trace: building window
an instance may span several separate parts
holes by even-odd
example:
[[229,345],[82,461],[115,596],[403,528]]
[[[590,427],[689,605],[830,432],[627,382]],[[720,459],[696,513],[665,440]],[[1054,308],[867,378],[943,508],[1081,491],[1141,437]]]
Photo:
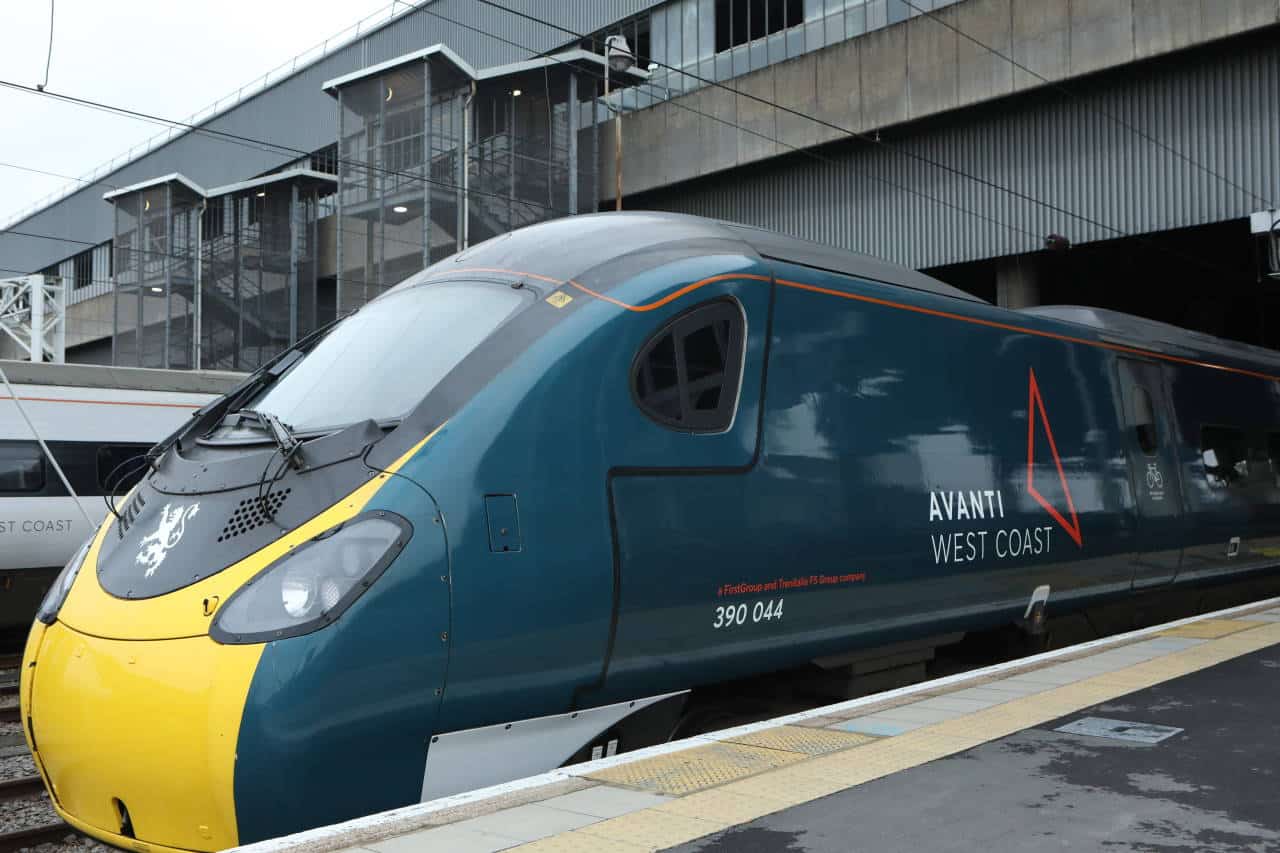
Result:
[[93,282],[93,250],[89,249],[76,255],[73,259],[73,289],[78,289],[90,286]]
[[1242,484],[1247,480],[1249,475],[1248,460],[1248,446],[1244,432],[1238,428],[1219,426],[1203,426],[1201,437],[1202,459],[1207,480],[1212,487],[1219,488]]
[[1143,453],[1148,456],[1155,456],[1158,449],[1158,436],[1155,412],[1149,392],[1143,386],[1133,386],[1131,406],[1131,426],[1134,430],[1139,445]]
[[45,483],[44,459],[39,446],[36,442],[0,441],[0,493],[29,493],[42,491]]
[[745,321],[740,307],[732,300],[722,299],[695,308],[675,318],[653,335],[640,351],[632,366],[632,390],[637,404],[645,414],[662,425],[689,432],[720,432],[729,428],[736,408],[745,336]]
[[310,166],[313,170],[336,175],[338,171],[338,157],[337,144],[333,143],[318,150],[310,155]]
[[715,51],[719,53],[748,42],[803,23],[804,17],[803,0],[716,0],[715,11]]

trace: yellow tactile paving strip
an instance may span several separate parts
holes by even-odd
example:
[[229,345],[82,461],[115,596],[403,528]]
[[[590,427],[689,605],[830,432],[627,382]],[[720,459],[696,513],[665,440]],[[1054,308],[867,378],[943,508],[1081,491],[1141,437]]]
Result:
[[824,729],[807,728],[798,726],[780,726],[744,735],[724,738],[726,742],[798,753],[811,756],[820,755],[868,743],[876,738],[869,735]]
[[1165,636],[1201,639],[1215,639],[1253,627],[1257,623],[1243,620],[1221,619],[1210,619],[1186,624],[1160,633]]
[[[1017,699],[893,737],[862,739],[862,743],[839,747],[834,739],[821,742],[834,749],[802,753],[789,750],[803,747],[789,726],[760,732],[734,742],[704,746],[591,774],[592,779],[636,787],[656,778],[677,779],[682,772],[677,765],[682,759],[699,767],[700,779],[721,778],[727,780],[711,788],[702,785],[668,793],[685,794],[659,806],[615,818],[515,848],[528,853],[573,853],[609,849],[621,851],[660,850],[992,741],[1114,698],[1280,643],[1280,624],[1221,619],[1189,624],[1162,634],[1210,640],[1201,645]],[[739,750],[794,756],[794,760],[748,766]],[[638,765],[651,766],[630,774],[619,772]],[[729,765],[725,770],[716,765],[721,759]],[[829,733],[833,731],[810,728],[810,732]],[[748,737],[756,747],[743,744]]]
[[716,743],[628,763],[591,773],[587,777],[598,781],[666,795],[684,795],[805,759],[807,754],[733,743]]

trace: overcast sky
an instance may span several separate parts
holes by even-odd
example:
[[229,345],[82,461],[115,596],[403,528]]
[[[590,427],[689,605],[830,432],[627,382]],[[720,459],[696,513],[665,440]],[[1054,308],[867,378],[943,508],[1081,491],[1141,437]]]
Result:
[[[135,109],[168,118],[183,119],[373,13],[391,8],[387,0],[96,0],[57,0],[49,90]],[[13,168],[12,165],[77,177],[161,131],[161,127],[0,87],[0,224],[13,213],[69,182]],[[43,80],[49,33],[50,0],[0,0],[0,28],[5,46],[0,53],[0,79],[32,86]]]

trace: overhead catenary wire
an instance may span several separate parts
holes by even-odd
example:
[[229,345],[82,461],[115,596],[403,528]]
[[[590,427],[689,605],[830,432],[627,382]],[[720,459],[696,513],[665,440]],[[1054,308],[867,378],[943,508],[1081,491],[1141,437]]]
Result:
[[[0,85],[35,94],[40,94],[87,107],[133,117],[147,122],[178,127],[265,150],[276,149],[309,157],[313,152],[247,136],[174,121],[140,111],[55,92],[38,92],[23,85],[0,79]],[[909,186],[877,176],[868,176],[872,180],[988,222],[1038,240],[1041,236],[1027,229],[949,201],[935,197]],[[788,148],[825,164],[834,165],[835,160],[724,118],[672,101],[673,105],[697,115],[726,125],[748,134]],[[534,56],[540,55],[534,48],[442,14],[423,6],[421,11],[436,18],[527,52]],[[338,162],[372,172],[424,181],[448,189],[461,190],[460,185],[400,171],[383,169],[366,163],[339,158]],[[522,198],[520,204],[552,211],[563,215],[569,211]],[[509,196],[467,188],[469,192],[506,202]],[[602,81],[603,73],[580,71],[588,76]],[[572,64],[553,56],[549,58],[566,65]],[[655,84],[645,83],[655,88]]]
[[[1073,218],[1120,237],[1131,238],[1144,247],[1196,264],[1204,269],[1231,275],[1231,271],[1200,257],[1187,254],[1156,242],[1148,236],[1133,234],[1120,228],[978,176],[885,141],[878,132],[873,135],[848,129],[812,115],[661,62],[653,64],[703,83],[817,123],[851,137],[977,183],[988,189],[1003,193]],[[977,217],[1040,241],[1048,236],[1000,220],[955,203],[932,197],[914,188],[874,176],[869,176],[873,180],[890,185],[928,200]],[[829,165],[837,165],[838,161],[754,131],[732,122],[685,105],[678,99],[669,99],[666,104],[737,128],[741,131],[765,138]],[[493,0],[475,0],[481,3],[533,22],[545,25],[572,36],[580,42],[589,40],[593,46],[601,44],[598,40],[552,22],[508,7]],[[423,13],[530,52],[534,56],[540,55],[537,51],[480,28],[465,24],[434,11],[428,7],[421,7]]]
[[[668,100],[668,105],[733,128],[741,132],[787,148],[798,154],[827,165],[837,165],[838,161],[803,146],[787,142],[760,131],[746,127],[726,118],[709,113],[675,100]],[[928,194],[915,188],[879,176],[863,175],[871,180],[917,196],[927,201],[944,206],[1038,240],[1041,236],[1027,229],[998,219],[992,216]],[[528,52],[534,57],[542,56],[537,50],[479,27],[467,24],[437,12],[429,7],[420,7],[423,13],[461,28]],[[583,69],[576,69],[580,73],[598,80],[604,80],[604,74]],[[572,67],[573,63],[550,54],[547,58]],[[663,88],[647,81],[641,84],[657,91]]]
[[61,179],[84,184],[93,184],[98,183],[116,190],[120,187],[105,181],[97,180],[98,181],[73,176],[8,162],[0,161],[0,167]]
[[[286,153],[301,157],[310,157],[316,152],[283,144],[158,116],[142,111],[44,89],[40,89],[0,78],[0,86],[29,94],[47,97],[88,108],[137,119],[146,122],[212,137],[269,153]],[[375,166],[361,161],[350,160],[339,157],[337,162],[364,171],[391,177],[399,177],[457,191],[463,189],[463,185],[408,172]],[[508,196],[499,193],[470,189],[471,194],[506,201]],[[522,203],[546,209],[544,204],[522,199]],[[561,208],[549,208],[554,212],[566,214],[568,210]]]
[[53,50],[55,15],[55,0],[50,0],[49,34],[48,39],[48,47],[43,82],[36,87],[42,91],[47,87],[51,65],[52,54]]
[[30,418],[18,394],[11,384],[2,366],[0,366],[0,379],[8,392],[17,410],[43,452],[48,459],[69,495],[74,501],[90,530],[96,526],[83,505],[80,499],[57,460]]
[[[1133,237],[1145,245],[1184,258],[1207,268],[1214,267],[1201,258],[1187,256],[1116,227],[997,183],[883,141],[878,135],[874,138],[763,98],[662,63],[654,63],[685,76],[830,127],[841,132],[981,184],[990,189],[1002,192],[1093,225],[1118,236]],[[57,93],[39,92],[58,99],[158,123],[224,138],[253,146],[263,146],[307,156],[313,152],[254,138],[162,118],[138,111]],[[867,177],[920,197],[932,203],[945,206],[1037,240],[1044,236],[1022,227],[949,201],[931,196],[914,188],[875,176]],[[669,104],[789,148],[826,164],[838,162],[800,147],[672,100]],[[425,14],[529,52],[533,56],[541,55],[535,49],[441,14],[428,7],[419,7]],[[553,28],[582,40],[588,38],[572,30],[513,9],[491,0],[478,0],[484,4]],[[409,173],[384,169],[357,161],[356,167],[372,172],[381,172],[458,190],[459,185]],[[550,210],[556,213],[569,212],[522,198],[521,204]],[[507,195],[470,189],[472,193],[507,201]],[[0,85],[33,93],[37,92],[20,84],[0,80]],[[587,75],[601,79],[603,75],[585,71]]]
[[[338,280],[349,284],[364,285],[381,288],[385,287],[389,290],[389,286],[385,286],[375,280],[368,280],[350,277],[338,278]],[[0,266],[0,273],[10,274],[14,276],[25,276],[39,274],[15,268]],[[111,279],[90,278],[77,280],[91,284],[98,284],[110,287],[114,287],[119,284]],[[125,285],[129,286],[142,286],[140,285]],[[172,256],[180,258],[182,256]]]
[[906,5],[921,15],[950,30],[966,40],[1007,62],[1013,67],[1036,78],[1050,88],[1083,105],[1086,109],[1115,123],[1134,134],[1168,152],[1186,163],[1272,209],[1276,207],[1272,200],[1254,190],[1240,184],[1111,112],[1094,106],[1067,86],[1038,72],[991,45],[986,43],[946,20],[935,12],[923,8],[910,0],[902,0]]
[[[141,111],[56,92],[41,91],[10,81],[0,79],[0,85],[33,94],[39,94],[87,107],[136,118],[153,123],[181,128],[252,146],[261,146],[309,157],[313,152],[240,134],[217,130],[157,116]],[[943,205],[1037,240],[1042,236],[1023,227],[1008,223],[958,204],[934,197],[914,188],[872,175],[873,180],[921,197],[930,202]],[[830,165],[836,161],[808,150],[742,126],[723,118],[671,101],[673,105],[709,119],[727,124],[741,131],[787,147]],[[528,52],[532,56],[540,55],[536,49],[498,35],[482,28],[464,23],[424,6],[420,10],[428,15]],[[355,161],[354,166],[368,171],[418,180],[456,190],[463,189],[459,185],[409,173],[386,169]],[[530,20],[541,20],[488,0],[479,1]],[[564,214],[568,211],[542,205],[537,202],[522,199],[522,203]],[[505,201],[508,196],[483,191],[467,190],[473,193]],[[581,39],[587,38],[566,28],[544,21],[539,21]],[[603,80],[603,74],[588,72],[583,73]],[[786,108],[781,108],[811,119],[807,114]],[[1049,204],[1028,196],[1027,199],[1039,204]],[[764,103],[773,103],[756,96],[749,96]],[[855,133],[833,125],[831,126],[846,133]],[[739,94],[737,89],[715,84]],[[567,64],[571,64],[552,56],[551,59]],[[339,157],[339,163],[353,163]],[[1122,230],[1111,228],[1115,232],[1124,235]],[[686,75],[701,80],[696,75]]]
[[[761,96],[662,62],[652,61],[653,65],[664,68],[705,85],[729,92],[735,95],[815,123],[850,137],[975,183],[986,188],[1038,206],[1121,237],[1137,237],[1123,229],[1017,189],[1005,186],[991,179],[970,173],[958,167],[934,159],[924,154],[885,141],[880,133],[873,134],[852,129]],[[578,42],[589,41],[595,46],[598,40],[548,20],[510,7],[494,0],[474,0],[479,3],[543,26],[549,27],[570,36]],[[424,8],[424,12],[432,14],[429,8]]]

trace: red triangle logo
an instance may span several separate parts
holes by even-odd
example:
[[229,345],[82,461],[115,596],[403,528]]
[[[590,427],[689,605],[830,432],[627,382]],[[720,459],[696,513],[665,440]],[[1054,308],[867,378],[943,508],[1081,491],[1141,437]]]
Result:
[[[1049,514],[1080,548],[1083,544],[1080,524],[1044,404],[1033,369],[1031,368],[1029,382],[1027,452],[1027,491]],[[1036,427],[1037,417],[1042,425],[1067,505],[1071,522],[1036,489],[1034,482],[1036,446]]]

